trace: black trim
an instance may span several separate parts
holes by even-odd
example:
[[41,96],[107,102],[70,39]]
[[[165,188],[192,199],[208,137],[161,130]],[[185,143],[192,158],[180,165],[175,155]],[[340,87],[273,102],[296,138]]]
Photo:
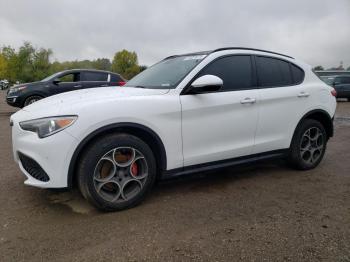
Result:
[[[147,127],[142,125],[133,123],[125,122],[120,122],[122,123],[111,124],[100,128],[94,131],[82,140],[74,152],[69,165],[68,175],[67,180],[67,184],[68,188],[71,188],[73,184],[74,173],[77,162],[81,152],[86,145],[94,139],[100,135],[107,132],[111,132],[114,130],[119,129],[122,133],[123,129],[131,128],[145,132],[151,136],[157,144],[156,146],[160,149],[159,156],[160,154],[160,161],[161,165],[160,167],[160,171],[166,170],[167,160],[165,148],[163,143],[159,137],[154,131]],[[144,141],[147,143],[148,141]]]
[[[298,127],[301,123],[301,122],[307,118],[311,115],[316,113],[320,113],[327,118],[327,123],[329,126],[327,127],[326,125],[325,127],[328,137],[333,137],[334,133],[334,123],[333,125],[334,116],[333,118],[329,115],[327,111],[320,109],[317,109],[310,111],[303,116],[298,123],[296,127],[294,132],[296,131]],[[326,129],[329,128],[328,130]],[[294,134],[293,135],[294,137]]]
[[36,161],[31,158],[20,152],[17,152],[19,158],[23,168],[30,176],[40,181],[44,182],[48,182],[50,179],[46,172],[45,171]]
[[222,160],[206,163],[179,168],[168,170],[163,173],[162,179],[166,179],[183,175],[191,174],[195,173],[212,171],[228,167],[246,164],[250,163],[269,159],[280,158],[286,157],[289,149],[282,149],[280,150],[276,150],[264,153],[254,154],[252,155],[239,157],[230,159]]

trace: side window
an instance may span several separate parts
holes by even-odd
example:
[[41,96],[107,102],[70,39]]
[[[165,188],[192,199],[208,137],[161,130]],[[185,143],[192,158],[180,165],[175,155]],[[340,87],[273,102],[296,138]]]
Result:
[[223,80],[223,86],[222,91],[230,91],[235,90],[250,89],[253,85],[253,74],[251,61],[251,57],[247,55],[237,55],[235,56],[231,56],[220,58],[210,64],[206,67],[200,72],[199,76],[207,75],[208,74],[217,76]]
[[80,74],[78,73],[70,73],[59,77],[59,80],[62,82],[79,82],[80,80]]
[[290,85],[292,84],[292,77],[288,62],[273,58],[265,57],[261,57],[257,56],[256,59],[257,68],[259,83],[259,87],[274,87]]
[[340,83],[343,84],[350,84],[350,77],[341,77],[340,79]]
[[302,82],[303,82],[304,78],[304,71],[298,67],[292,64],[291,63],[291,67],[293,78],[293,82],[294,84],[298,84]]
[[112,74],[111,73],[111,77],[110,82],[118,82],[125,81],[118,76],[119,75]]
[[83,79],[81,80],[86,81],[107,81],[108,75],[107,73],[93,72],[84,72],[83,75]]

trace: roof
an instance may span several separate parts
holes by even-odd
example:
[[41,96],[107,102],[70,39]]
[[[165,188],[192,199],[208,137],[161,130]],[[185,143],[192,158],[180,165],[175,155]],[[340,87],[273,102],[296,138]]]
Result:
[[209,55],[209,54],[221,51],[230,50],[246,50],[263,52],[277,55],[287,57],[293,59],[294,59],[293,57],[283,54],[266,50],[253,48],[243,47],[222,47],[224,48],[219,48],[214,50],[208,51],[203,51],[191,53],[170,56],[165,58],[164,60],[176,57],[184,56],[203,55]]
[[61,71],[64,72],[83,72],[81,71],[88,72],[92,72],[105,73],[119,75],[118,73],[113,72],[104,70],[90,69],[68,69],[66,70]]

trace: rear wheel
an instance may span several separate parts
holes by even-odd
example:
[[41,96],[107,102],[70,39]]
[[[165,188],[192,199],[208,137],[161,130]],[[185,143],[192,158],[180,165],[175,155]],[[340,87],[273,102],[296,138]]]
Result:
[[298,169],[303,170],[307,170],[315,168],[319,164],[323,158],[326,149],[327,139],[327,135],[325,129],[321,123],[315,120],[311,119],[306,119],[300,124],[295,133],[293,137],[290,149],[289,157],[288,159],[292,166]]
[[24,103],[24,106],[27,106],[39,100],[43,99],[43,97],[36,95],[32,95],[34,96],[31,96],[27,98],[26,99]]
[[79,187],[84,197],[91,203],[101,210],[109,211],[122,210],[135,206],[143,200],[154,184],[156,176],[156,162],[153,153],[147,144],[138,138],[134,136],[126,134],[113,134],[101,138],[95,141],[84,153],[81,160],[78,172],[78,179]]

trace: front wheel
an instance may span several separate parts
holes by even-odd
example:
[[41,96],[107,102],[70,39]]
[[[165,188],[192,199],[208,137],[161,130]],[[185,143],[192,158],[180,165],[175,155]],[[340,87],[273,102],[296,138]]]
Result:
[[130,208],[138,204],[143,200],[154,184],[156,176],[156,162],[152,151],[147,144],[137,137],[127,134],[112,134],[99,138],[90,146],[86,149],[81,158],[78,173],[78,182],[81,193],[88,201],[98,208],[105,211],[115,211]]
[[323,158],[326,148],[327,140],[327,135],[324,126],[318,121],[311,119],[306,119],[298,126],[293,137],[291,145],[288,159],[291,165],[297,169],[302,170],[307,170],[315,168],[319,164]]
[[41,100],[43,97],[35,95],[33,96],[31,96],[27,98],[26,99],[24,103],[24,107],[36,102],[39,100]]

